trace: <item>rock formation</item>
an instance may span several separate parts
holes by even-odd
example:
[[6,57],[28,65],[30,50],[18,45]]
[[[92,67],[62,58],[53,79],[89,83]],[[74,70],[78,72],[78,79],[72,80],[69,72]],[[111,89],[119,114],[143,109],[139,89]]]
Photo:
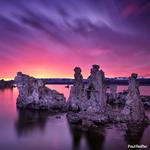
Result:
[[[46,87],[43,80],[34,78],[27,75],[21,73],[21,72],[17,73],[15,80],[17,87],[19,91],[19,95],[17,99],[17,105],[19,108],[42,109],[53,110],[51,111],[58,110],[63,111],[68,110],[67,116],[70,123],[75,123],[79,124],[84,127],[93,127],[108,123],[121,123],[119,122],[126,123],[143,123],[146,119],[143,104],[141,100],[138,83],[136,79],[138,74],[133,73],[129,79],[129,83],[128,90],[123,94],[125,101],[124,108],[118,109],[114,108],[107,104],[106,88],[108,87],[105,78],[104,71],[100,70],[98,65],[92,65],[91,73],[87,80],[87,83],[83,82],[83,77],[81,73],[81,69],[78,67],[74,67],[74,83],[70,91],[70,95],[66,105],[64,95],[57,92]],[[111,89],[110,91],[114,99],[116,96],[116,86],[110,85]]]
[[142,101],[145,108],[146,109],[150,109],[150,96],[146,96],[142,95],[140,96]]
[[104,73],[101,69],[100,71],[98,65],[93,65],[92,67],[90,76],[88,78],[88,82],[87,84],[83,86],[83,79],[81,74],[81,70],[80,68],[76,68],[74,69],[75,73],[75,82],[72,88],[71,89],[69,98],[67,104],[68,102],[68,109],[73,112],[68,112],[67,115],[68,119],[70,123],[79,124],[83,127],[93,127],[98,126],[102,124],[111,123],[143,123],[148,122],[148,120],[145,116],[144,108],[141,99],[138,84],[136,79],[138,75],[133,73],[129,79],[129,83],[128,90],[119,98],[117,93],[116,95],[116,86],[114,86],[110,85],[111,90],[110,91],[110,95],[111,93],[114,99],[118,98],[118,105],[120,101],[123,105],[124,103],[124,108],[120,107],[119,109],[114,108],[107,104],[106,89],[109,86],[105,84],[105,78]]
[[137,78],[137,74],[133,73],[132,73],[130,78],[129,76],[129,80],[128,93],[126,97],[126,103],[124,108],[122,112],[124,116],[124,119],[130,121],[135,122],[139,121],[143,121],[145,117],[144,109],[143,104],[141,100],[140,95],[138,83],[136,79]]
[[73,85],[72,90],[74,90],[74,95],[76,99],[81,99],[83,90],[83,77],[81,73],[81,69],[79,67],[75,67],[74,70],[75,74],[74,72],[74,87]]
[[20,72],[18,72],[16,77],[15,78],[16,85],[19,91],[19,95],[17,99],[17,107],[22,108],[38,109],[51,110],[59,110],[64,111],[66,108],[65,98],[63,94],[61,94],[54,90],[47,88],[42,80],[31,77]]
[[[69,112],[67,115],[69,121],[73,123],[80,123],[84,126],[95,126],[95,124],[104,123],[108,122],[108,114],[110,111],[110,107],[107,106],[106,101],[106,88],[104,83],[105,81],[104,71],[100,70],[98,65],[93,65],[91,70],[91,74],[88,78],[88,82],[84,87],[81,79],[79,84],[74,84],[72,88],[71,87],[70,95],[68,100],[68,104],[69,110],[73,111],[73,113]],[[82,94],[78,94],[75,92],[75,88],[78,88],[78,86]],[[80,74],[76,75],[80,78],[81,76]],[[75,79],[75,83],[76,83],[76,77]],[[76,112],[78,113],[74,113],[74,111]]]
[[87,96],[90,101],[92,101],[93,104],[95,101],[97,107],[98,106],[99,106],[98,111],[105,111],[106,105],[106,89],[104,84],[105,76],[103,71],[101,70],[99,70],[99,66],[97,65],[93,65],[91,70],[91,74],[88,78],[88,83],[86,91],[87,89]]
[[104,112],[106,107],[106,90],[104,85],[104,81],[105,77],[104,76],[104,72],[101,70],[99,70],[99,66],[94,64],[91,70],[91,74],[88,78],[88,82],[87,85],[83,86],[83,78],[81,74],[81,70],[78,66],[74,69],[75,73],[74,75],[75,79],[74,80],[74,84],[71,88],[70,95],[68,101],[68,107],[71,109],[69,110],[80,111],[78,110],[82,111],[99,112]]
[[0,82],[0,89],[9,88],[13,88],[14,86],[14,81],[12,80],[6,81],[3,79],[1,79]]
[[[79,111],[79,109],[81,109],[81,105],[82,101],[81,100],[84,93],[83,84],[83,77],[81,73],[81,68],[77,67],[75,67],[74,70],[75,74],[74,72],[74,82],[73,86],[72,86],[70,91],[70,95],[68,99],[68,109],[72,111]],[[79,107],[80,104],[80,108]]]

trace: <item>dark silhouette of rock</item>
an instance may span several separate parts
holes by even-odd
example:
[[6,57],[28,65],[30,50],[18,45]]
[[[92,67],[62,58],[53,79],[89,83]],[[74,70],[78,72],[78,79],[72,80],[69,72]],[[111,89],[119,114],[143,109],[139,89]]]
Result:
[[0,89],[9,88],[13,88],[14,86],[14,81],[12,80],[6,81],[3,79],[1,79],[0,82]]

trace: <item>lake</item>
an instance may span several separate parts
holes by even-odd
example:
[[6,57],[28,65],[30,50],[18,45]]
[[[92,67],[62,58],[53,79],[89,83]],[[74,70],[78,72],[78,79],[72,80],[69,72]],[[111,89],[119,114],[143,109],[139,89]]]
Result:
[[[66,118],[66,114],[50,114],[46,112],[24,111],[20,111],[16,109],[16,100],[18,93],[17,88],[9,89],[0,90],[0,150],[29,150],[33,149],[38,150],[77,150],[75,149],[84,150],[99,150],[101,149],[106,150],[110,150],[112,149],[117,150],[119,149],[124,150],[128,149],[126,145],[135,143],[138,144],[142,144],[150,146],[150,126],[143,128],[139,128],[138,132],[135,136],[129,131],[125,134],[114,125],[106,127],[101,127],[98,131],[94,130],[84,131],[84,132],[77,129],[69,124]],[[69,89],[68,89],[63,86],[48,86],[54,88],[63,93],[68,97],[69,93]],[[142,94],[150,95],[150,87],[143,87],[140,89]],[[147,112],[147,114],[150,119],[150,112]],[[124,87],[120,87],[119,91],[125,88]]]

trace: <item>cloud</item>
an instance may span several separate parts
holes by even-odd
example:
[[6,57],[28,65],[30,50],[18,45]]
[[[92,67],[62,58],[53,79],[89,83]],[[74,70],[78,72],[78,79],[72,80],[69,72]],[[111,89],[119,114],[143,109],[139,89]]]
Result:
[[[66,60],[66,66],[68,66],[67,59],[72,67],[76,62],[84,66],[94,63],[101,63],[106,67],[110,66],[114,69],[108,69],[109,72],[116,72],[115,67],[120,70],[122,66],[126,66],[126,71],[130,71],[133,66],[137,65],[135,70],[141,72],[141,67],[150,57],[150,47],[149,43],[150,35],[150,23],[149,19],[150,7],[150,3],[146,0],[132,0],[132,4],[130,0],[100,0],[102,1],[96,0],[61,0],[61,2],[58,0],[29,0],[31,1],[23,0],[0,0],[0,12],[1,10],[0,19],[0,53],[1,63],[6,62],[15,62],[11,65],[17,66],[17,58],[21,64],[39,63],[40,58],[44,59],[43,64],[55,62],[55,65],[60,63]],[[55,57],[59,58],[57,60],[53,59]],[[23,62],[20,62],[22,58]]]

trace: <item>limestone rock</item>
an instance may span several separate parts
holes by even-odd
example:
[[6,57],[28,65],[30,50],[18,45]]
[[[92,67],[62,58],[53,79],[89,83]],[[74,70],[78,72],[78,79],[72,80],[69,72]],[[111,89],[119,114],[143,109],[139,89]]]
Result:
[[68,100],[68,109],[75,112],[75,111],[79,111],[80,108],[79,107],[80,101],[82,98],[84,92],[83,89],[84,91],[83,86],[83,77],[81,73],[81,69],[79,67],[75,67],[74,70],[75,74],[74,72],[74,84],[71,88],[70,93]]
[[150,109],[150,96],[145,96],[141,95],[141,99],[145,108],[148,109]]
[[81,111],[77,113],[69,112],[67,115],[67,117],[70,123],[75,124],[81,125],[83,127],[98,127],[99,125],[103,125],[110,122],[109,121],[108,115],[103,114],[105,113],[99,113],[101,112],[93,113],[92,111],[92,113],[88,111]]
[[[93,65],[92,67],[90,76],[88,78],[88,82],[87,84],[83,86],[83,81],[81,80],[82,75],[80,74],[81,72],[75,76],[75,83],[71,88],[70,94],[67,104],[68,102],[68,109],[73,112],[69,112],[67,115],[69,121],[73,123],[78,123],[83,125],[81,126],[85,126],[92,127],[99,125],[97,124],[102,124],[108,122],[109,119],[110,109],[107,105],[106,102],[106,88],[104,83],[105,81],[104,71],[100,70],[98,65]],[[76,79],[80,79],[78,83]],[[75,89],[78,88],[78,90]],[[79,92],[74,92],[77,91]]]
[[83,85],[83,78],[81,74],[81,70],[78,66],[74,69],[75,73],[74,78],[75,76],[75,82],[73,86],[71,88],[70,95],[68,101],[68,109],[72,111],[80,111],[99,112],[104,112],[106,107],[106,89],[103,82],[105,78],[104,73],[102,70],[99,70],[99,66],[94,64],[91,70],[91,74],[88,78],[88,84],[84,86]]
[[129,80],[128,93],[126,99],[126,103],[124,108],[122,112],[123,116],[124,114],[124,119],[130,121],[135,122],[139,121],[143,121],[145,117],[144,109],[143,104],[141,100],[140,95],[138,83],[136,79],[137,78],[137,74],[133,73],[132,73],[130,78],[129,76]]
[[101,68],[97,65],[93,65],[91,70],[91,74],[88,78],[88,83],[86,91],[87,91],[87,98],[94,103],[95,101],[97,104],[98,107],[99,105],[99,110],[101,111],[105,111],[106,105],[106,88],[104,83],[105,77],[104,72],[101,70],[98,69]]
[[111,89],[109,94],[112,94],[112,100],[114,97],[114,101],[118,104],[123,104],[123,106],[114,108],[107,104],[107,100],[106,91],[108,85],[105,84],[105,76],[103,71],[99,70],[99,66],[97,65],[93,65],[90,76],[88,78],[88,82],[87,84],[83,86],[83,79],[81,73],[81,69],[75,69],[75,82],[73,86],[71,88],[70,95],[67,103],[70,111],[67,115],[69,122],[73,123],[78,124],[85,127],[96,127],[96,126],[108,123],[125,123],[129,124],[134,122],[136,124],[140,122],[140,124],[145,123],[149,122],[148,121],[147,117],[145,115],[143,104],[141,100],[138,83],[137,82],[136,77],[137,79],[137,74],[132,74],[130,78],[129,79],[129,83],[128,90],[121,93],[116,93],[117,87],[115,86],[110,85]]
[[111,93],[107,93],[107,103],[111,105],[125,105],[126,101],[126,97],[128,93],[128,92],[124,90],[123,92],[119,92],[115,94],[115,100],[113,97]]
[[53,109],[64,111],[66,108],[65,98],[64,95],[56,91],[57,90],[52,90],[46,87],[43,81],[39,79],[37,79],[21,73],[22,72],[18,72],[16,77],[15,78],[16,85],[19,91],[19,95],[17,99],[17,107],[22,108],[38,109],[51,110],[55,110]]

